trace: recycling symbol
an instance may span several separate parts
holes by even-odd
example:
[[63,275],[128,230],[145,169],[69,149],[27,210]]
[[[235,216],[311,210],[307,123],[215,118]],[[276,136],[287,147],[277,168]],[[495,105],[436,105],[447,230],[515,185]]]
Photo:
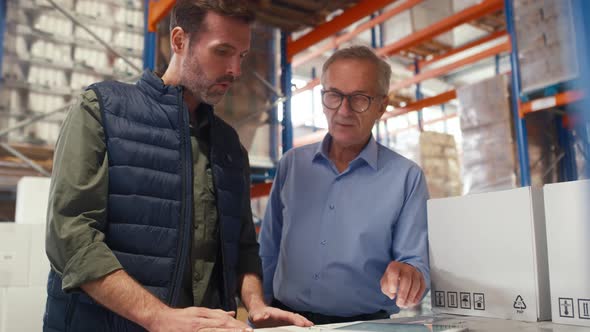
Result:
[[523,299],[519,294],[514,302],[514,306],[512,306],[516,309],[524,310],[527,308],[525,303]]

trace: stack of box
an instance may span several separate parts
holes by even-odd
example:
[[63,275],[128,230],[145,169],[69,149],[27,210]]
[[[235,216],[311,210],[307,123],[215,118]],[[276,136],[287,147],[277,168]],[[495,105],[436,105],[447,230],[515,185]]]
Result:
[[570,0],[514,0],[515,25],[519,52],[522,92],[530,92],[551,85],[573,79],[578,76],[579,70],[574,39],[573,14]]
[[[3,83],[0,89],[0,94],[10,96],[12,92],[18,93],[21,102],[16,109],[11,97],[11,114],[0,114],[2,127],[8,127],[36,112],[50,112],[61,106],[65,106],[83,88],[98,81],[125,78],[140,73],[114,57],[88,33],[65,17],[46,0],[15,0],[6,2],[6,31],[5,36],[2,72]],[[91,0],[55,0],[61,5],[65,7],[105,42],[116,47],[119,52],[131,60],[138,68],[142,68],[144,0],[111,1]],[[37,125],[30,126],[25,130],[19,130],[8,137],[9,142],[44,142],[48,144],[55,143],[59,126],[63,118],[52,116],[43,120]],[[53,100],[63,100],[62,104],[56,106]],[[6,112],[6,105],[0,105],[1,112]]]
[[423,132],[420,136],[419,144],[420,150],[420,164],[425,174],[431,199],[432,198],[440,198],[462,195],[462,187],[461,174],[457,149],[453,135],[434,132]]
[[461,87],[457,90],[458,98],[461,104],[460,115],[461,128],[463,137],[463,181],[465,193],[475,193],[513,188],[516,184],[515,166],[516,167],[511,130],[511,115],[508,101],[507,86],[505,76],[497,76],[478,83]]
[[590,180],[559,183],[546,185],[544,189],[547,230],[547,239],[551,295],[552,320],[557,323],[590,326],[590,261],[587,256],[590,251],[590,225],[589,221],[590,211],[587,203],[590,199]]
[[539,188],[526,187],[517,189],[433,200],[428,201],[428,222],[432,304],[434,313],[446,313],[528,321],[548,320],[551,316],[551,310],[543,197],[543,193]]
[[395,137],[395,142],[392,147],[396,152],[409,159],[417,163],[422,169],[425,175],[426,180],[431,198],[440,198],[462,195],[462,186],[460,164],[458,153],[454,137],[448,134],[427,131],[421,133],[417,131],[409,131],[400,134]]
[[51,266],[45,253],[45,225],[49,188],[49,178],[25,177],[18,183],[17,196],[17,211],[15,223],[0,223],[0,332],[25,331],[41,331],[43,315],[45,310],[47,277]]
[[[387,40],[394,42],[426,28],[434,23],[453,15],[453,4],[452,0],[425,0],[407,11],[405,11],[389,19],[383,23],[387,32]],[[452,31],[437,36],[434,40],[442,44],[449,46],[454,46],[454,39]],[[403,3],[399,1],[384,9],[386,11]]]

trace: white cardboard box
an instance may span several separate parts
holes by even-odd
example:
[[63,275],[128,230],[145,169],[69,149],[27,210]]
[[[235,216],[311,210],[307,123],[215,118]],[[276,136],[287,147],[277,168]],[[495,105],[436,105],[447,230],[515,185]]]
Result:
[[38,224],[36,225],[30,225],[31,229],[31,246],[29,264],[29,282],[28,286],[33,287],[47,287],[48,276],[50,269],[50,264],[45,249],[46,230],[44,224]]
[[527,321],[550,320],[550,303],[543,198],[541,189],[526,187],[511,190],[432,200],[428,200],[428,218],[432,288],[431,292],[433,312],[446,313]]
[[587,255],[590,251],[590,209],[588,205],[590,198],[590,180],[545,185],[544,190],[547,232],[547,238],[551,292],[552,320],[558,323],[590,326],[590,260]]
[[44,177],[23,177],[18,183],[17,188],[17,192],[15,218],[15,222],[21,224],[45,224],[46,220],[50,183],[50,178]]
[[0,223],[0,287],[21,287],[28,286],[29,282],[29,273],[31,241],[31,225],[21,225],[13,223]]
[[5,314],[4,314],[6,310],[6,291],[4,288],[0,288],[0,332],[4,332],[5,330]]
[[0,332],[29,332],[42,331],[43,322],[43,316],[45,311],[46,295],[46,287],[10,287],[5,289],[0,288]]

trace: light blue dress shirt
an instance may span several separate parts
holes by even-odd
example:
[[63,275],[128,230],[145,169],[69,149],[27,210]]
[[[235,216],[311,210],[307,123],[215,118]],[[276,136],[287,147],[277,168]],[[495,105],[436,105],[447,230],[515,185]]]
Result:
[[377,143],[372,137],[360,154],[341,174],[327,156],[331,137],[328,133],[322,142],[289,150],[280,161],[270,196],[260,235],[260,254],[263,266],[265,297],[277,299],[294,310],[347,317],[384,310],[391,314],[400,310],[381,290],[380,281],[390,261],[405,262],[417,268],[423,274],[428,288],[430,284],[428,253],[426,202],[429,196],[422,170],[413,162]]

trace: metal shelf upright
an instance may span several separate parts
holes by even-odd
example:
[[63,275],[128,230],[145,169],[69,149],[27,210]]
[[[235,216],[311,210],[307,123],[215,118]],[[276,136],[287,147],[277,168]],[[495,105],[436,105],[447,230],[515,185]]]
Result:
[[[590,17],[590,2],[583,0],[572,0],[575,32],[573,37],[578,39],[576,43],[578,54],[580,80],[581,84],[575,84],[580,86],[571,90],[531,100],[521,91],[521,82],[518,46],[515,29],[513,0],[504,0],[508,32],[511,38],[512,47],[511,54],[512,76],[512,87],[511,100],[514,119],[522,186],[527,186],[531,184],[529,157],[525,115],[532,112],[566,106],[575,102],[587,103],[582,110],[582,119],[576,121],[584,150],[588,153],[588,137],[587,130],[590,90],[589,67],[588,62],[590,39],[588,35],[590,31],[587,21]],[[556,124],[559,143],[564,151],[564,158],[561,165],[562,170],[560,178],[565,181],[578,180],[578,173],[573,145],[573,135],[561,122]],[[588,168],[586,166],[586,177],[590,176]]]
[[[6,18],[7,4],[6,0],[0,0],[0,76],[2,73],[3,58],[4,46],[4,39],[6,27]],[[0,87],[2,87],[3,83],[3,81],[0,77]]]
[[156,37],[156,27],[151,25],[150,18],[150,12],[151,0],[144,0],[145,21],[144,28],[144,42],[143,65],[143,69],[147,69],[154,70],[156,63],[156,50],[157,46]]
[[[578,56],[580,75],[580,89],[585,97],[581,102],[581,107],[580,118],[577,122],[578,130],[581,136],[581,142],[587,157],[590,153],[590,140],[588,126],[590,122],[590,22],[590,1],[584,0],[573,0],[574,27]],[[584,174],[585,178],[590,178],[590,167],[586,167]]]
[[511,51],[512,81],[511,87],[512,91],[511,96],[511,106],[513,114],[520,169],[520,180],[521,186],[531,186],[530,165],[528,147],[527,132],[524,117],[520,116],[519,108],[520,100],[520,86],[521,82],[518,52],[518,48],[514,23],[514,19],[513,0],[505,0],[505,13],[507,25],[507,30],[510,36],[512,47]]

